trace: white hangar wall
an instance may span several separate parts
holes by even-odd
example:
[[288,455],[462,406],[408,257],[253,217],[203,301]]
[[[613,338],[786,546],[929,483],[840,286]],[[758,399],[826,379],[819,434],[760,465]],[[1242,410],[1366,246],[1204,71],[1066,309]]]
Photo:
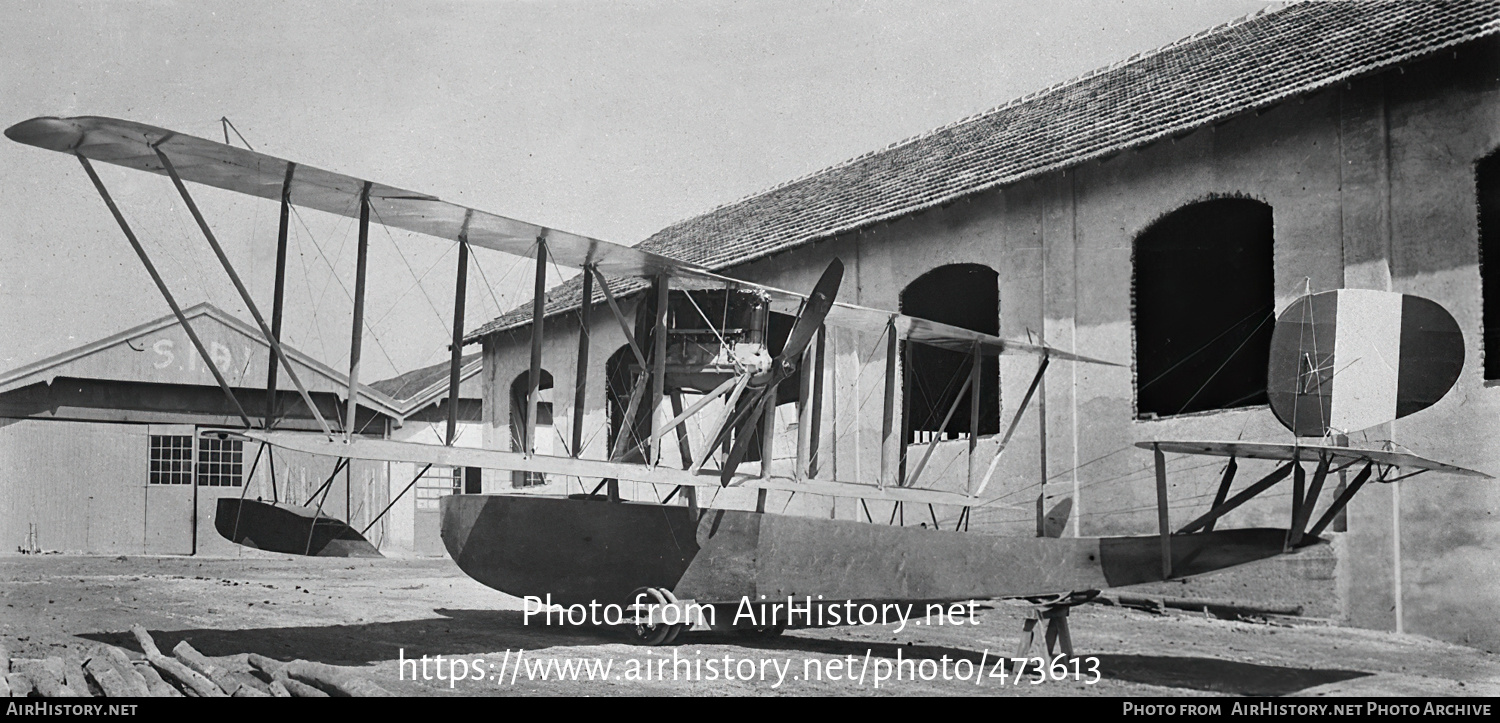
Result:
[[[840,300],[898,310],[901,290],[930,269],[951,263],[983,264],[999,273],[1001,336],[1023,339],[1040,333],[1050,345],[1125,364],[1124,368],[1054,363],[1045,381],[1047,505],[1066,497],[1075,500],[1067,535],[1146,534],[1157,529],[1151,455],[1133,444],[1154,439],[1291,439],[1265,405],[1146,420],[1137,418],[1131,259],[1136,238],[1167,214],[1198,201],[1220,197],[1252,198],[1271,207],[1274,225],[1274,298],[1278,310],[1304,292],[1344,287],[1385,289],[1432,298],[1454,314],[1466,336],[1466,363],[1455,389],[1431,409],[1370,432],[1432,457],[1500,475],[1500,390],[1484,382],[1475,163],[1500,147],[1500,88],[1493,40],[1436,57],[1108,158],[731,269],[734,276],[791,289],[807,290],[834,256],[847,266]],[[1349,507],[1348,532],[1340,536],[1337,591],[1343,615],[1356,625],[1379,628],[1403,629],[1496,650],[1500,647],[1500,494],[1496,483],[1428,475],[1397,485],[1368,485]],[[835,330],[828,337],[831,403],[824,406],[824,477],[872,482],[878,472],[883,342]],[[975,529],[1026,535],[1032,528],[1039,470],[1039,429],[1030,410],[986,494],[1000,504],[973,517]],[[492,334],[485,342],[486,447],[508,446],[509,384],[528,365],[528,330]],[[1168,457],[1172,518],[1179,525],[1208,509],[1223,461]],[[555,424],[568,437],[577,328],[577,313],[547,320],[544,365],[557,381]],[[604,362],[625,339],[602,304],[593,310],[586,440],[604,423]],[[1291,496],[1280,487],[1227,517],[1223,526],[1287,526]],[[941,442],[922,484],[962,489],[968,475],[964,441]],[[1037,359],[1007,355],[1000,363],[1002,429],[1026,392]],[[864,518],[856,502],[799,499],[787,512]],[[1240,486],[1271,469],[1267,463],[1243,462]],[[982,438],[976,465],[987,465],[997,438]],[[777,439],[778,450],[791,450],[794,438],[789,429]],[[584,456],[603,458],[602,432]],[[938,510],[939,521],[951,525],[958,510]],[[1205,268],[1198,273],[1232,275],[1235,269]],[[907,525],[929,519],[908,509]]]

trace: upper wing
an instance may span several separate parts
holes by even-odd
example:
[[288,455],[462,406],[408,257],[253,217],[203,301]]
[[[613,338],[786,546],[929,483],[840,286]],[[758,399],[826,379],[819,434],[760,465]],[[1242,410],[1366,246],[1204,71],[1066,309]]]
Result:
[[[545,238],[549,260],[574,269],[592,265],[604,274],[620,277],[651,277],[663,275],[759,290],[792,314],[806,295],[721,276],[701,266],[651,252],[538,225],[444,201],[436,197],[296,163],[292,170],[289,198],[296,205],[358,219],[364,186],[370,182],[369,197],[375,223],[457,242],[463,235],[471,245],[531,258],[538,238]],[[117,119],[87,116],[70,118],[36,117],[6,129],[5,136],[24,144],[166,176],[154,149],[160,147],[184,180],[272,200],[280,200],[291,161],[150,125]],[[962,352],[976,350],[986,356],[1008,353],[1046,354],[1051,358],[1104,364],[1108,362],[877,309],[838,303],[825,320],[829,324],[879,333],[892,326],[900,338]]]
[[1296,459],[1313,462],[1321,454],[1329,454],[1331,465],[1346,461],[1363,461],[1403,468],[1441,472],[1470,477],[1493,478],[1485,473],[1427,459],[1414,454],[1393,451],[1371,450],[1347,447],[1282,443],[1221,442],[1211,441],[1147,441],[1135,445],[1146,450],[1157,446],[1164,452],[1185,454],[1285,461]]
[[[280,200],[289,162],[280,158],[136,122],[101,117],[41,118],[24,121],[7,129],[4,134],[16,142],[167,176],[153,148],[161,147],[184,180],[272,200]],[[613,276],[649,276],[691,266],[667,257],[446,202],[434,196],[372,182],[369,196],[376,223],[457,242],[466,225],[469,244],[521,256],[532,256],[536,239],[545,236],[550,259],[560,264],[577,268],[590,264]],[[358,219],[365,180],[298,163],[292,174],[290,197],[295,205]]]

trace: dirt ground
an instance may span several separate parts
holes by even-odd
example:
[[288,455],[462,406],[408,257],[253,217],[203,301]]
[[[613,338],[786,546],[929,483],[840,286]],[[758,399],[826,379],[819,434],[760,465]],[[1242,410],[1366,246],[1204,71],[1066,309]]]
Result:
[[[769,640],[724,633],[686,633],[669,647],[635,646],[622,628],[526,624],[519,599],[480,586],[446,560],[361,560],[281,557],[252,552],[241,558],[0,556],[0,640],[15,657],[84,656],[96,640],[138,650],[126,628],[143,623],[164,650],[184,639],[210,657],[254,652],[283,660],[304,659],[351,667],[388,690],[411,695],[503,695],[936,694],[1110,696],[1135,695],[1282,695],[1315,696],[1396,695],[1500,695],[1500,656],[1421,637],[1338,627],[1319,620],[1228,621],[1193,613],[1156,614],[1089,603],[1074,610],[1070,625],[1083,680],[998,679],[992,660],[1015,651],[1026,606],[1009,602],[986,602],[969,624],[849,627],[795,630]],[[426,655],[462,659],[470,672],[462,681],[419,680],[418,665],[397,662]],[[578,659],[611,665],[608,680],[556,680],[561,665]],[[935,662],[907,665],[900,680],[874,680],[913,658]],[[538,666],[550,666],[548,680],[536,679]]]

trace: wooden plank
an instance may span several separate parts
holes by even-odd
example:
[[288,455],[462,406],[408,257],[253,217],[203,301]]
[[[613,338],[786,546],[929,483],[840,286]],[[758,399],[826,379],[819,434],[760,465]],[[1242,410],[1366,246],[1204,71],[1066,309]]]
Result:
[[[550,476],[606,478],[671,486],[720,487],[718,475],[703,475],[664,466],[650,467],[639,464],[579,459],[546,455],[534,455],[528,458],[518,452],[395,441],[360,437],[349,443],[332,441],[315,433],[253,430],[223,430],[231,435],[267,443],[285,449],[327,456],[343,455],[354,459],[535,472]],[[975,499],[958,492],[890,487],[883,490],[874,485],[840,481],[800,480],[775,475],[767,479],[742,473],[735,475],[730,486],[802,492],[850,498],[964,506],[982,506]]]
[[347,415],[345,421],[345,436],[347,441],[353,438],[357,417],[357,391],[361,357],[364,312],[367,275],[369,216],[370,209],[369,198],[371,183],[366,181],[361,192],[355,283],[353,305],[349,377],[348,382]]

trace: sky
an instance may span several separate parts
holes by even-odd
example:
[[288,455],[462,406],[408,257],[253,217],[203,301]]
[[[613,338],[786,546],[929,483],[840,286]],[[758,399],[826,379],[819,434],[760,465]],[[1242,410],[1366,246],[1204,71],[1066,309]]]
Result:
[[[284,158],[430,194],[464,205],[629,245],[669,224],[1263,8],[1268,3],[1249,0],[854,1],[534,2],[227,2],[0,0],[0,127],[38,116],[102,115],[132,120],[223,141],[227,117],[233,143]],[[61,155],[0,139],[0,372],[27,364],[170,313],[77,162]],[[444,360],[451,327],[456,256],[450,243],[376,227],[371,237],[362,378],[378,379]],[[338,369],[348,368],[355,242],[352,222],[305,209],[294,218],[287,282],[285,341]],[[249,322],[249,315],[167,179],[97,163],[101,175],[183,307],[207,300]],[[195,186],[192,191],[262,311],[270,313],[278,212],[275,203]],[[531,296],[531,268],[514,258],[480,249],[471,265],[465,327],[473,328]]]

